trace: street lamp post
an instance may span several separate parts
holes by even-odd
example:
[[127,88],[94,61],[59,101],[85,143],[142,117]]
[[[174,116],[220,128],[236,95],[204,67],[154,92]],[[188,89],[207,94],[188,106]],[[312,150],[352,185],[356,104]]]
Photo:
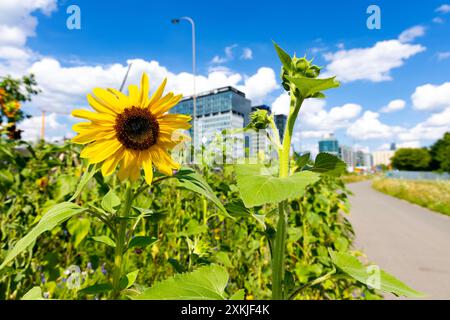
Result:
[[196,136],[195,132],[199,129],[196,126],[196,51],[195,28],[195,23],[193,19],[189,17],[182,17],[172,20],[173,25],[174,24],[178,24],[181,20],[185,20],[189,22],[191,24],[192,30],[192,51],[193,85],[193,116],[192,114],[193,120],[193,152],[192,156],[196,155],[195,154]]

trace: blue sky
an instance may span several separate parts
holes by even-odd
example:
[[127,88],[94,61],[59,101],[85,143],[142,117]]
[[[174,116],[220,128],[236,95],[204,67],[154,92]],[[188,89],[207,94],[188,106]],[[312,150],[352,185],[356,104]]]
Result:
[[[190,85],[184,73],[191,73],[191,49],[190,26],[185,22],[175,26],[169,22],[173,17],[191,16],[197,23],[197,71],[204,78],[205,89],[214,84],[235,84],[256,102],[272,105],[277,113],[283,109],[283,93],[276,83],[280,66],[270,40],[276,40],[286,51],[300,55],[306,53],[329,74],[336,74],[344,80],[340,89],[329,92],[327,101],[312,101],[305,109],[305,116],[298,126],[297,145],[305,149],[313,150],[319,137],[326,132],[335,132],[341,143],[361,148],[380,149],[392,141],[405,146],[429,145],[444,132],[450,130],[450,82],[450,6],[445,6],[445,1],[333,1],[282,3],[278,6],[272,1],[229,1],[225,2],[201,1],[65,1],[43,0],[7,7],[0,16],[0,32],[14,28],[24,31],[25,41],[0,41],[0,73],[18,74],[34,71],[43,90],[42,96],[26,106],[28,112],[36,116],[22,125],[28,138],[33,138],[37,133],[40,109],[45,108],[50,116],[48,136],[70,135],[69,124],[74,121],[64,114],[84,104],[83,100],[92,82],[99,86],[116,84],[129,60],[141,59],[129,80],[138,79],[139,68],[145,69],[158,80],[168,73],[170,84],[172,74],[174,87],[188,94]],[[73,3],[81,8],[81,30],[67,30],[66,25],[66,8]],[[367,7],[376,3],[381,9],[381,30],[370,30],[366,27]],[[379,110],[394,100],[400,110],[386,113]],[[11,47],[27,53],[22,59],[11,57]],[[355,67],[345,64],[353,57],[357,57]],[[400,40],[399,36],[407,29],[412,30]],[[34,26],[28,22],[34,19],[38,23]],[[209,81],[215,72],[216,81]],[[159,65],[150,66],[151,60]],[[22,18],[13,20],[14,14]],[[67,109],[61,105],[67,101]]]

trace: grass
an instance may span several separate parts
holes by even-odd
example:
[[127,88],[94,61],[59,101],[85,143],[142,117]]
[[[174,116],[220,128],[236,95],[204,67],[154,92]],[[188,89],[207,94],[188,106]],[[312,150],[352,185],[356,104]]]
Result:
[[354,183],[368,180],[373,178],[373,175],[362,175],[351,173],[350,173],[341,177],[342,181],[345,183]]
[[381,178],[373,181],[372,187],[379,191],[387,194],[427,208],[431,210],[445,214],[450,216],[450,181],[415,181],[395,179]]

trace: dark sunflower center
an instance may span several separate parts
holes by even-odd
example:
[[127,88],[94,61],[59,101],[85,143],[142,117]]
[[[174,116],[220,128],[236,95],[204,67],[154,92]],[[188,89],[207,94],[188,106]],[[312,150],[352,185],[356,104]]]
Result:
[[145,150],[156,144],[159,131],[159,125],[156,119],[147,108],[146,109],[135,107],[127,108],[117,116],[115,125],[116,135],[118,139],[126,148],[136,150]]

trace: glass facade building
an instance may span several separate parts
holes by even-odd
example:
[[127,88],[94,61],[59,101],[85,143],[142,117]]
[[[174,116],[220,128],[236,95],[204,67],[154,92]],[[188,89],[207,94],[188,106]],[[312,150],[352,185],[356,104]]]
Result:
[[339,154],[339,145],[337,140],[334,136],[334,134],[330,134],[323,139],[319,141],[319,152],[325,152],[338,156]]
[[[202,144],[205,144],[213,140],[216,133],[232,129],[241,129],[248,124],[249,119],[249,115],[251,111],[251,101],[245,97],[244,93],[230,86],[229,86],[198,94],[196,97],[196,120],[193,124],[190,130],[190,134],[193,138],[195,150],[198,150]],[[189,96],[181,100],[178,105],[171,109],[170,113],[175,113],[193,115],[193,97]]]

